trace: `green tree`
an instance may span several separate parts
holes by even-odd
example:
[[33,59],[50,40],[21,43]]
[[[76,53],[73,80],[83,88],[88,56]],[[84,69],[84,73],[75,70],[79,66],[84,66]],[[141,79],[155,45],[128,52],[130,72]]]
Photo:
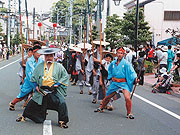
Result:
[[122,41],[123,37],[121,34],[121,24],[122,26],[121,20],[120,20],[118,15],[117,14],[113,14],[113,16],[108,16],[107,18],[107,22],[105,30],[106,37],[106,41],[110,42],[110,46],[112,49],[118,46],[123,46],[123,45]]
[[0,8],[0,12],[6,13],[7,11],[8,13],[8,9],[6,8]]
[[[13,39],[12,37],[11,44],[12,45],[14,45],[12,46],[19,44],[17,43],[21,44],[21,35],[20,34],[15,34]],[[24,35],[23,36],[23,43],[26,43]]]
[[[130,44],[134,45],[135,41],[135,29],[136,13],[136,9],[133,9],[133,10],[129,12],[124,14],[124,16],[122,20],[121,29],[121,35],[125,36],[124,37],[123,41],[125,45],[126,44]],[[147,23],[144,19],[145,18],[144,15],[144,10],[141,8],[139,11],[139,15],[138,32],[138,44],[145,43],[143,42],[151,41],[152,37],[152,33],[148,30],[150,30],[150,28],[148,25],[148,21]]]
[[[87,0],[74,0],[73,3],[73,8],[72,12],[73,12],[72,22],[72,26],[73,32],[76,38],[77,37],[79,36],[80,26],[80,15],[84,13],[84,9],[87,9]],[[66,21],[66,17],[70,17],[68,7],[69,9],[69,4],[67,0],[61,0],[59,1],[53,5],[52,10],[52,22],[56,22],[57,20],[57,10],[59,13],[58,17],[59,16],[58,20],[60,21],[57,23],[63,26],[65,26]],[[96,3],[92,1],[91,0],[90,6],[90,10],[92,13],[94,6],[95,8]]]
[[[97,39],[99,35],[98,34],[97,28],[94,24],[92,27],[92,35],[93,41]],[[90,42],[91,44],[91,39]]]

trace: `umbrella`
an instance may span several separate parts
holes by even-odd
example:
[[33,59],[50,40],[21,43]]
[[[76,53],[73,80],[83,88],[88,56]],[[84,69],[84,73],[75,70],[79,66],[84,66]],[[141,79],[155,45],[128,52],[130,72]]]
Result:
[[[106,46],[111,44],[109,42],[101,41],[101,45]],[[93,41],[94,44],[99,45],[100,45],[100,41]]]

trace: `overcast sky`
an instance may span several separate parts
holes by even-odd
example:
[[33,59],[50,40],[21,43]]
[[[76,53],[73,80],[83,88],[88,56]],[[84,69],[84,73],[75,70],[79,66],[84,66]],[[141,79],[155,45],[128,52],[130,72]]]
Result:
[[[28,10],[30,13],[31,11],[32,13],[34,6],[37,12],[42,12],[40,11],[44,12],[49,11],[51,7],[52,7],[54,2],[58,2],[58,0],[27,0]],[[25,3],[24,1],[26,0],[21,0],[22,2],[21,6],[22,6],[21,10],[24,10],[25,8]],[[5,2],[5,7],[8,7],[8,1],[10,0],[0,0],[4,2]],[[11,5],[14,5],[14,1],[16,1],[17,5],[18,8],[19,0],[12,0]]]
[[[40,11],[45,12],[50,10],[50,8],[54,5],[52,4],[58,2],[58,0],[27,0],[28,10],[30,13],[31,11],[32,13],[34,6],[37,12],[42,12]],[[21,6],[22,6],[21,10],[24,10],[25,8],[25,3],[24,1],[26,0],[21,0],[22,2]],[[19,0],[12,0],[11,5],[14,5],[14,1],[16,1],[17,5],[17,8],[18,10],[18,6]],[[4,2],[5,2],[5,7],[8,7],[8,1],[10,0],[0,0]],[[123,3],[129,1],[131,0],[123,0]]]

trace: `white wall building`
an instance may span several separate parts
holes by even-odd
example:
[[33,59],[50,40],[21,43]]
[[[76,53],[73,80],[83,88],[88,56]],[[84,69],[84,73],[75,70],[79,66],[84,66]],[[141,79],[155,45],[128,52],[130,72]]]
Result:
[[[154,37],[154,41],[155,45],[160,41],[171,37],[171,35],[170,34],[165,32],[168,28],[177,30],[177,28],[180,28],[180,10],[179,6],[180,4],[180,0],[154,0],[156,1],[150,0],[140,0],[140,5],[142,5],[144,9],[145,21],[147,21],[148,22],[152,32],[153,32]],[[136,6],[136,0],[129,0],[129,2],[124,5],[127,9],[128,10],[130,10]],[[147,2],[149,1],[150,3]]]

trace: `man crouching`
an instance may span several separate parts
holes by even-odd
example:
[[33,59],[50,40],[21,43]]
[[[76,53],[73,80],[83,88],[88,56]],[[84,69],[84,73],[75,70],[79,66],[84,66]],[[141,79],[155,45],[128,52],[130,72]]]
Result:
[[65,100],[67,88],[69,82],[69,78],[67,73],[65,69],[61,64],[54,62],[54,54],[60,50],[56,48],[45,48],[47,49],[42,49],[37,52],[41,54],[45,55],[45,62],[40,63],[35,69],[33,73],[30,81],[34,83],[35,90],[32,98],[29,102],[23,113],[23,115],[16,120],[17,122],[22,121],[26,118],[28,118],[37,123],[42,123],[44,122],[46,118],[47,110],[54,110],[58,112],[58,124],[59,122],[61,128],[68,128],[67,123],[69,120],[68,116],[68,112]]
[[125,98],[127,113],[127,118],[132,119],[134,119],[134,117],[131,113],[131,105],[130,92],[132,92],[133,86],[133,84],[138,82],[137,75],[132,66],[129,62],[124,59],[124,56],[125,50],[121,47],[117,49],[117,60],[115,60],[109,65],[108,72],[108,80],[111,81],[110,86],[109,86],[107,91],[106,92],[106,97],[103,99],[102,104],[98,109],[94,110],[94,112],[103,112],[104,107],[108,104],[112,97],[121,91],[123,94]]

